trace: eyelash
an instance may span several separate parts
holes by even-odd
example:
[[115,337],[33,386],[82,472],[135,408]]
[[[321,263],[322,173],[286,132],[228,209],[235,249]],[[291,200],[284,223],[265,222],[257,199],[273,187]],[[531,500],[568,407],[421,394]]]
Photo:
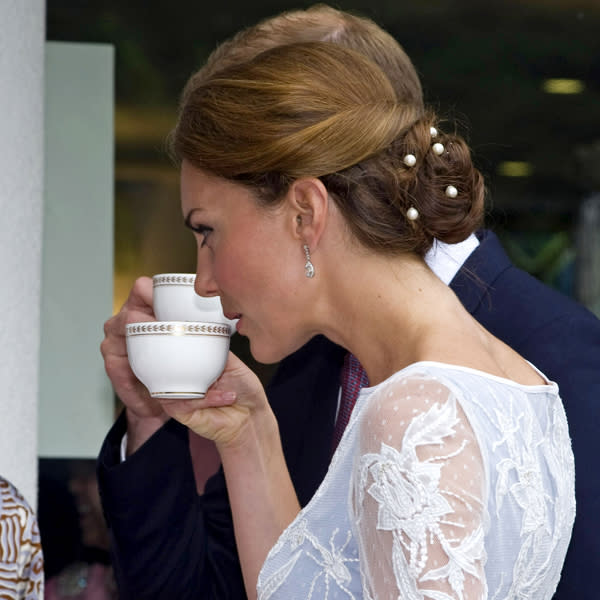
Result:
[[213,230],[209,227],[204,225],[199,225],[195,226],[191,226],[190,229],[196,234],[204,236],[202,242],[199,247],[204,247],[208,236]]

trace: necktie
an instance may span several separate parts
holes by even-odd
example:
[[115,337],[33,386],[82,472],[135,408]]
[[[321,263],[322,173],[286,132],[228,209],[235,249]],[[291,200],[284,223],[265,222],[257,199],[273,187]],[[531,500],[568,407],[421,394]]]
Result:
[[348,353],[345,357],[341,372],[341,399],[337,419],[335,424],[332,445],[333,452],[336,448],[348,423],[357,398],[361,388],[369,386],[368,376],[357,359],[354,355]]

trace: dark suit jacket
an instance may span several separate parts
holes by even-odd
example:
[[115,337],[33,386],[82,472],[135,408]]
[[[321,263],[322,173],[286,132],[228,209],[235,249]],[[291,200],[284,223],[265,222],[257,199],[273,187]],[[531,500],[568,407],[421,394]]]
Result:
[[[122,600],[214,598],[219,600],[245,598],[223,475],[219,473],[208,482],[203,497],[196,494],[186,428],[171,420],[123,464],[119,464],[118,447],[126,426],[123,414],[109,433],[99,456],[98,472],[101,495],[112,538],[113,559]],[[480,243],[450,285],[470,313],[488,329],[558,383],[565,406],[575,455],[577,511],[574,533],[556,598],[596,599],[598,592],[596,568],[600,567],[600,529],[595,524],[600,513],[600,479],[594,466],[600,451],[600,321],[583,308],[512,265],[493,232],[479,232]],[[278,419],[285,456],[301,505],[308,503],[328,469],[341,365],[345,351],[319,336],[281,363],[268,389],[269,400]]]

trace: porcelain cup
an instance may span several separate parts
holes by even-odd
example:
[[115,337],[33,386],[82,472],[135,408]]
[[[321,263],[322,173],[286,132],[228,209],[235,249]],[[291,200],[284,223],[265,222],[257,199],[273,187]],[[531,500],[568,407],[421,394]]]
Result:
[[159,321],[178,321],[228,323],[231,329],[231,333],[235,332],[235,325],[237,321],[228,319],[224,316],[220,298],[216,296],[206,297],[198,295],[194,290],[195,274],[187,273],[166,273],[153,275],[153,303],[155,315]]
[[230,339],[230,325],[225,323],[169,321],[131,323],[126,326],[126,339],[129,362],[135,375],[148,389],[152,397],[161,398],[202,398],[210,386],[221,374],[227,361]]

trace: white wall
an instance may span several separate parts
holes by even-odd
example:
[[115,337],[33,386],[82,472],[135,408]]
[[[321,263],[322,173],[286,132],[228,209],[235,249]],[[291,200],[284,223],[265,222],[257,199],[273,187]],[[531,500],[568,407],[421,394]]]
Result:
[[43,168],[43,85],[45,22],[45,0],[0,0],[0,345],[0,473],[18,487],[32,505],[36,505],[37,489],[37,413],[39,371],[40,276],[41,270]]

